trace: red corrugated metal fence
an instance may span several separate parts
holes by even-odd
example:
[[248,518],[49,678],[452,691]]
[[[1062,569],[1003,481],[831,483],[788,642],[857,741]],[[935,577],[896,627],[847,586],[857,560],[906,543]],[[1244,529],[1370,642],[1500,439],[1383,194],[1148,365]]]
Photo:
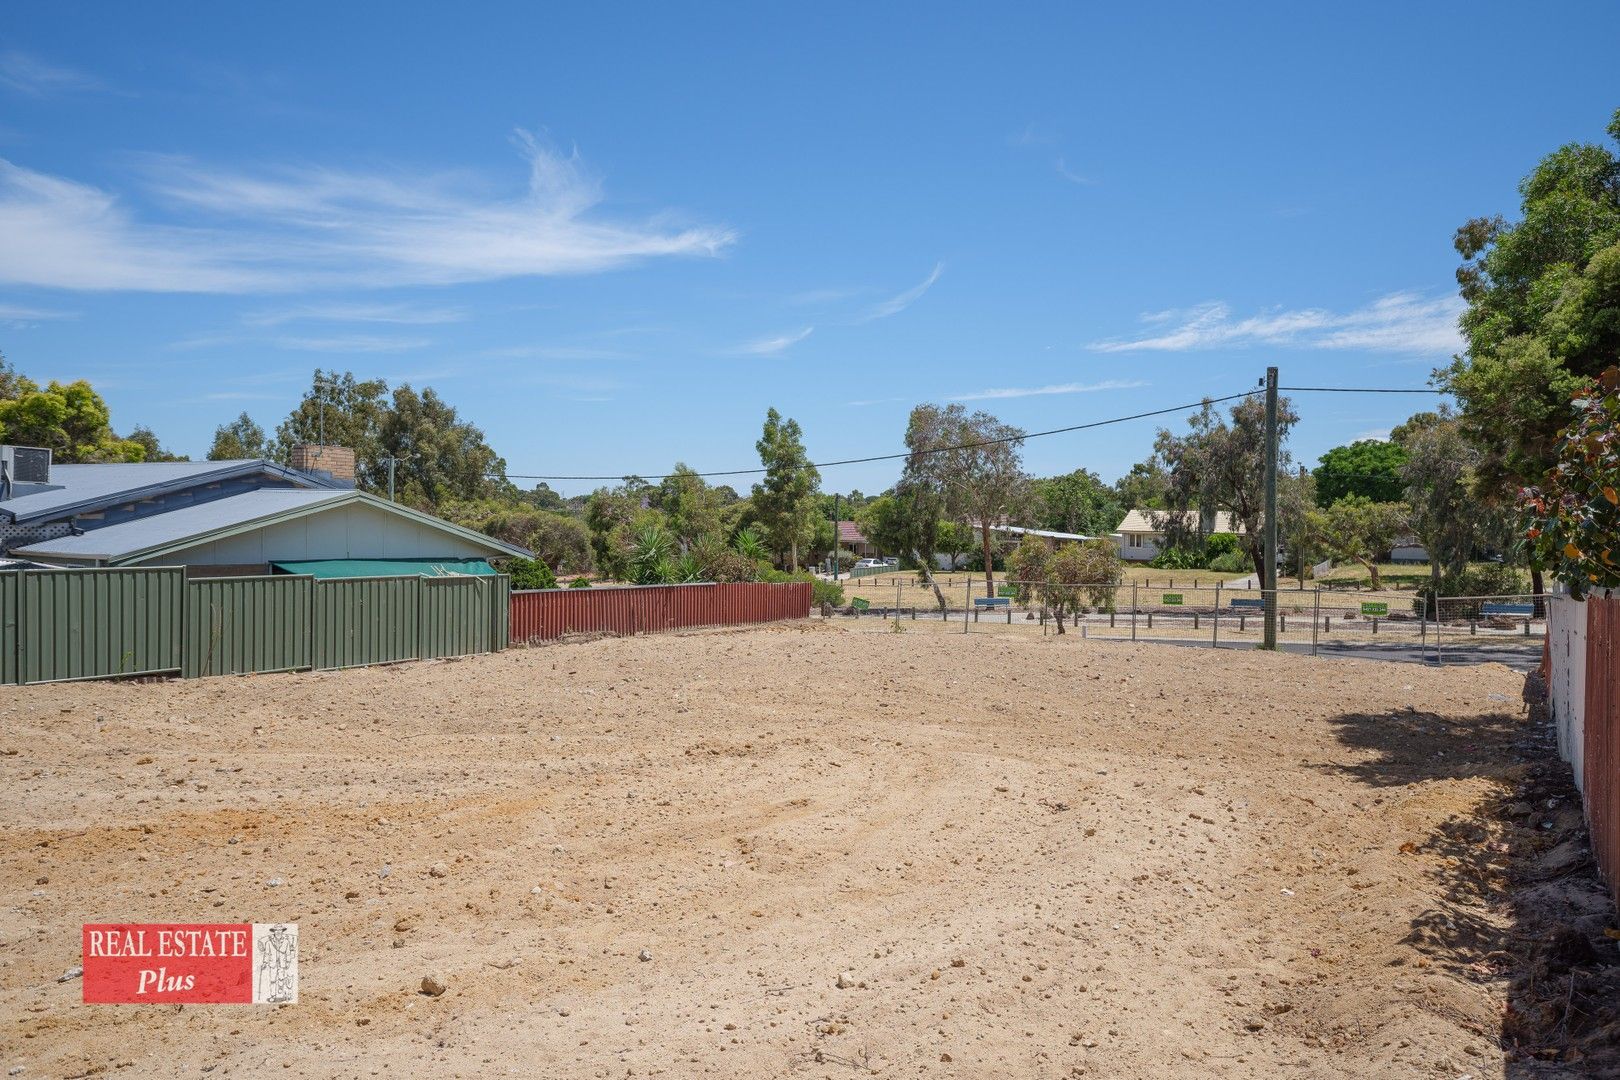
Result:
[[764,583],[610,587],[517,591],[511,594],[510,642],[520,644],[551,639],[574,633],[600,633],[627,635],[694,627],[736,625],[807,617],[811,604],[811,583],[800,582],[783,584]]
[[1587,623],[1583,759],[1584,795],[1593,846],[1601,871],[1620,901],[1620,655],[1620,599],[1592,598],[1587,601]]

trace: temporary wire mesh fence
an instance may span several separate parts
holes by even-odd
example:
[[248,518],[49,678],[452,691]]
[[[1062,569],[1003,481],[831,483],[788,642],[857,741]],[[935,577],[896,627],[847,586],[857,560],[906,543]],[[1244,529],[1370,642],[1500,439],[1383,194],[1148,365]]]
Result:
[[[981,575],[937,575],[927,582],[915,574],[895,574],[846,584],[846,604],[833,614],[856,618],[880,618],[902,624],[937,623],[964,632],[1076,633],[1089,638],[1237,647],[1262,645],[1268,611],[1275,613],[1275,641],[1279,647],[1316,654],[1325,650],[1396,651],[1436,662],[1477,658],[1493,649],[1538,650],[1546,634],[1546,598],[1528,594],[1441,598],[1434,602],[1408,590],[1262,589],[1187,576],[1153,581],[1086,583],[1056,587],[1052,582],[1025,582],[997,576],[992,587]],[[1061,613],[1052,601],[1059,592],[1068,594]]]

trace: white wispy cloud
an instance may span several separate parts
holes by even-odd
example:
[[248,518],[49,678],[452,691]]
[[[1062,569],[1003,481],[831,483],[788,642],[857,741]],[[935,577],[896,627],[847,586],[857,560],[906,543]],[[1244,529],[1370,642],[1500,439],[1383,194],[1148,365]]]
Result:
[[447,307],[425,307],[401,303],[391,304],[333,303],[251,313],[243,317],[244,323],[254,326],[272,326],[301,321],[317,321],[379,323],[406,325],[433,325],[457,322],[466,319],[465,311]]
[[776,336],[767,337],[748,342],[736,347],[731,351],[739,355],[762,356],[776,355],[805,340],[813,333],[814,327],[806,327],[801,330]]
[[923,296],[940,278],[944,269],[944,262],[936,264],[926,279],[917,285],[875,306],[868,312],[863,321],[870,321],[890,317],[903,311]]
[[0,85],[17,92],[35,97],[43,97],[55,94],[103,89],[101,82],[93,77],[77,70],[50,64],[34,56],[15,50],[0,52]]
[[51,309],[46,309],[20,305],[0,303],[0,323],[15,327],[45,321],[68,319],[76,317],[74,313]]
[[398,337],[379,335],[354,334],[325,337],[285,337],[277,339],[276,344],[282,348],[291,350],[340,353],[376,353],[408,351],[426,347],[433,343],[428,339]]
[[1102,352],[1157,351],[1189,351],[1219,346],[1278,345],[1330,350],[1353,349],[1431,355],[1451,354],[1462,347],[1456,320],[1464,307],[1460,298],[1450,296],[1435,298],[1412,292],[1396,292],[1345,313],[1322,309],[1276,310],[1243,318],[1234,318],[1227,304],[1213,301],[1190,309],[1166,311],[1143,316],[1142,321],[1161,328],[1145,336],[1094,342],[1089,348]]
[[596,273],[652,258],[715,255],[731,244],[736,234],[724,227],[677,225],[666,214],[645,220],[613,220],[600,211],[601,193],[575,154],[564,156],[520,131],[514,140],[529,169],[522,191],[492,196],[488,184],[461,174],[414,175],[286,166],[254,174],[210,168],[185,158],[149,156],[138,170],[141,190],[169,210],[162,222],[136,212],[125,198],[100,188],[0,160],[0,236],[6,236],[6,257],[0,260],[0,281],[77,290],[238,293],[337,287],[448,284],[520,277]]
[[1056,159],[1055,166],[1056,170],[1061,177],[1076,185],[1087,186],[1095,186],[1098,182],[1094,179],[1074,171],[1067,166],[1065,158],[1060,156]]
[[968,401],[1006,399],[1036,396],[1076,394],[1143,387],[1149,384],[1140,380],[1108,380],[1094,383],[1069,383],[1030,387],[992,388],[949,396],[946,400],[959,402]]

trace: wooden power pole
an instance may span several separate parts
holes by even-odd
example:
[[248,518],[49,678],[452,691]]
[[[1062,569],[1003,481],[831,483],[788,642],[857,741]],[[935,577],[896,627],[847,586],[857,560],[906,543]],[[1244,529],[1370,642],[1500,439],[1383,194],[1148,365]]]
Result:
[[1277,553],[1278,539],[1277,516],[1278,406],[1278,369],[1273,365],[1266,370],[1265,383],[1264,517],[1262,542],[1264,546],[1262,593],[1264,618],[1262,647],[1271,650],[1276,649],[1277,611]]

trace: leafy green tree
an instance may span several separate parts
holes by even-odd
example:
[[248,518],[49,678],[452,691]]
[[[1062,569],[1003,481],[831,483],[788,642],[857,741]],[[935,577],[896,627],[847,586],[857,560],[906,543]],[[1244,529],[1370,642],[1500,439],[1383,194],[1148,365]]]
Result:
[[819,473],[811,463],[803,445],[801,427],[792,419],[784,420],[776,408],[770,408],[756,447],[766,471],[763,481],[753,486],[753,504],[771,544],[777,551],[789,554],[791,570],[799,569],[799,551],[812,541],[817,508],[815,497],[820,481]]
[[1134,464],[1130,471],[1113,484],[1116,498],[1122,511],[1160,509],[1166,508],[1170,487],[1170,477],[1155,459]]
[[166,462],[189,461],[189,457],[177,454],[163,448],[155,432],[143,425],[137,425],[126,437],[126,441],[140,445],[144,452],[143,461],[152,462]]
[[1112,541],[1100,538],[1080,543],[1069,541],[1050,548],[1043,539],[1026,534],[1009,558],[1009,567],[1016,580],[1015,586],[1021,604],[1037,601],[1054,615],[1058,634],[1064,634],[1064,614],[1069,613],[1077,617],[1088,605],[1103,610],[1112,610],[1115,588],[1120,576],[1120,562],[1117,547]]
[[572,516],[534,509],[522,503],[491,500],[473,500],[448,503],[439,508],[439,513],[447,520],[504,541],[530,549],[539,560],[556,574],[591,571],[593,558],[590,533],[585,524]]
[[[1454,245],[1464,261],[1456,275],[1467,307],[1460,320],[1467,351],[1436,375],[1440,384],[1457,397],[1464,433],[1482,451],[1478,465],[1479,494],[1488,501],[1506,503],[1515,489],[1539,482],[1557,462],[1558,433],[1572,420],[1571,400],[1620,355],[1620,160],[1607,146],[1571,143],[1546,156],[1520,184],[1520,220],[1510,223],[1499,217],[1472,219],[1458,230]],[[1619,110],[1608,127],[1609,138],[1620,141]],[[1531,587],[1540,592],[1540,570],[1535,570]]]
[[946,516],[979,531],[987,595],[994,595],[993,527],[1023,509],[1029,494],[1029,477],[1022,471],[1021,452],[1024,432],[981,410],[969,414],[961,404],[915,406],[910,415],[905,442],[911,452],[905,471],[916,481],[929,484],[938,494]]
[[55,463],[76,463],[143,460],[147,447],[140,442],[117,437],[110,426],[110,412],[105,402],[84,379],[65,384],[53,381],[43,388],[5,366],[0,372],[0,383],[11,396],[0,399],[0,441],[50,449]]
[[1118,526],[1125,512],[1114,489],[1102,483],[1095,473],[1081,468],[1061,476],[1039,479],[1033,482],[1033,505],[1034,519],[1038,527],[1049,530],[1107,537]]
[[422,509],[432,509],[447,501],[488,497],[499,487],[494,477],[504,475],[506,464],[488,445],[481,430],[458,417],[457,411],[429,387],[418,393],[407,383],[393,390],[391,402],[379,415],[376,443],[377,457],[362,466],[369,489],[387,491],[387,456],[397,457],[395,483],[398,500]]
[[239,460],[271,457],[273,452],[265,431],[246,412],[242,412],[234,421],[216,428],[211,446],[207,455],[207,460]]
[[1578,392],[1574,400],[1575,419],[1564,432],[1556,447],[1556,462],[1541,485],[1529,487],[1521,494],[1520,507],[1525,517],[1524,534],[1535,565],[1547,568],[1579,599],[1592,589],[1620,589],[1620,370],[1610,366],[1593,386]]
[[664,477],[653,495],[653,504],[666,515],[670,530],[678,544],[685,550],[701,536],[720,532],[722,528],[721,499],[720,494],[686,464],[677,462],[672,473]]
[[638,477],[627,477],[624,483],[614,488],[602,488],[592,493],[586,503],[584,521],[588,529],[595,567],[606,577],[613,580],[626,580],[630,575],[629,561],[636,533],[645,525],[661,522],[663,516],[648,505],[648,485]]
[[[1165,507],[1173,513],[1159,515],[1166,530],[1167,547],[1194,546],[1189,533],[1198,530],[1199,515],[1187,513],[1195,508],[1204,513],[1227,510],[1242,528],[1242,542],[1258,575],[1264,573],[1263,532],[1265,453],[1265,405],[1258,396],[1247,397],[1230,408],[1230,424],[1206,400],[1200,412],[1189,419],[1189,433],[1180,436],[1161,428],[1155,442],[1155,458],[1171,479]],[[1288,433],[1299,418],[1288,398],[1278,401],[1279,477],[1291,472],[1291,458],[1285,447]],[[1197,537],[1196,546],[1202,548],[1202,536]]]
[[552,569],[544,563],[537,560],[519,557],[507,559],[503,571],[511,576],[511,588],[528,590],[539,589],[551,589],[557,587],[557,581]]
[[899,554],[906,564],[915,569],[920,580],[932,588],[940,611],[944,611],[948,604],[933,575],[936,551],[943,519],[943,500],[933,484],[913,474],[909,460],[905,472],[893,491],[868,501],[857,516],[857,523],[863,535],[881,550]]
[[1362,495],[1351,493],[1337,500],[1329,507],[1316,509],[1310,513],[1311,530],[1318,542],[1336,558],[1359,562],[1369,571],[1372,590],[1381,588],[1378,560],[1395,542],[1407,524],[1407,507],[1401,502],[1375,502]]
[[1442,577],[1456,577],[1466,569],[1484,509],[1476,494],[1476,473],[1482,456],[1478,446],[1466,436],[1462,422],[1444,406],[1437,412],[1419,413],[1391,432],[1409,456],[1402,473],[1409,510],[1408,524],[1429,554],[1432,589],[1439,590]]
[[378,491],[377,478],[381,473],[382,490],[386,490],[386,468],[379,460],[386,455],[381,443],[381,427],[389,407],[386,382],[382,379],[360,380],[351,373],[315,369],[311,388],[301,402],[277,428],[270,456],[283,463],[288,460],[293,446],[300,443],[321,443],[343,447],[355,451],[357,466],[357,485],[366,491]]
[[1318,468],[1313,471],[1317,499],[1320,506],[1328,507],[1347,495],[1356,494],[1372,502],[1392,502],[1401,499],[1404,486],[1401,471],[1406,462],[1406,453],[1397,442],[1377,440],[1359,440],[1348,445],[1333,448],[1321,456]]

